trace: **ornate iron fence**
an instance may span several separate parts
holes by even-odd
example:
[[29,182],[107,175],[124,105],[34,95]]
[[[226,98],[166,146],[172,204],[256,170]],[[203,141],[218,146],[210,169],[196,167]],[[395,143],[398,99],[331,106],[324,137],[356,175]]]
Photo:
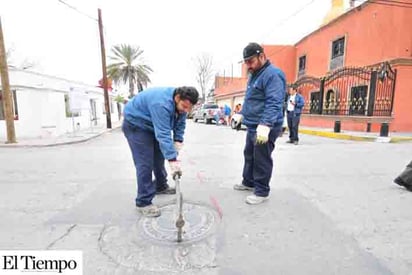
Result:
[[377,67],[346,67],[338,69],[321,78],[306,76],[300,78],[291,86],[300,92],[305,99],[305,105],[302,113],[311,114],[349,116],[391,116],[393,107],[393,103],[396,79],[396,70],[392,70],[390,64],[386,62]]

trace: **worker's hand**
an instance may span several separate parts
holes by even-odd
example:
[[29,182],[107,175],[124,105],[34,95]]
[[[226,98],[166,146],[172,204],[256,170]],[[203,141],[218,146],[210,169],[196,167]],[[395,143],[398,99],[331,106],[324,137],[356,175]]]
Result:
[[172,177],[175,181],[178,177],[179,179],[182,175],[182,171],[181,169],[180,162],[178,161],[169,161],[170,168],[171,168]]
[[268,142],[269,137],[270,129],[268,126],[264,125],[258,125],[257,130],[256,144],[264,144]]
[[241,126],[241,123],[243,119],[243,115],[240,115],[239,119],[236,123],[235,125],[235,129],[240,130]]
[[180,152],[183,147],[183,143],[181,142],[175,141],[174,143],[174,147],[177,152],[180,153]]

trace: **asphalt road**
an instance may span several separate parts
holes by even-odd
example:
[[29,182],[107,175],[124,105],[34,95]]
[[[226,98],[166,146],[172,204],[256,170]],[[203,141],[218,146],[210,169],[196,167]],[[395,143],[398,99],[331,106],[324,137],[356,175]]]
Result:
[[396,186],[391,182],[411,159],[412,143],[394,144],[342,141],[302,135],[299,146],[286,144],[286,137],[278,139],[274,155],[275,163],[270,200],[259,206],[247,206],[243,200],[248,193],[233,191],[232,185],[241,181],[242,155],[245,131],[234,131],[228,128],[189,122],[182,159],[183,169],[182,188],[186,204],[185,213],[188,220],[186,241],[179,245],[169,241],[154,240],[149,234],[159,234],[147,228],[169,227],[167,215],[174,216],[168,209],[173,202],[173,196],[160,196],[154,201],[163,207],[164,215],[162,220],[149,221],[142,218],[134,208],[135,174],[130,152],[122,133],[118,130],[82,144],[45,148],[0,148],[0,249],[69,249],[82,250],[84,254],[84,274],[405,274],[412,275],[412,193]]

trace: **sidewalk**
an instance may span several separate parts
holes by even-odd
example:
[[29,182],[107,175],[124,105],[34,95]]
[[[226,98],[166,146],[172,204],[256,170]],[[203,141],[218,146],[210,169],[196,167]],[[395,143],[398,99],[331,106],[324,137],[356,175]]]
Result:
[[116,122],[112,122],[112,129],[107,129],[105,124],[95,126],[92,128],[86,128],[75,132],[71,132],[55,137],[24,138],[20,139],[17,135],[17,143],[13,144],[5,144],[5,137],[0,137],[0,148],[4,148],[29,147],[46,147],[73,144],[84,142],[100,136],[108,132],[110,132],[120,127],[121,127],[121,121]]
[[333,132],[333,129],[326,128],[306,127],[300,127],[299,133],[304,134],[330,138],[348,140],[361,141],[378,142],[391,143],[408,142],[412,141],[412,133],[389,133],[389,137],[380,137],[378,133],[359,132],[353,131],[342,131],[338,133]]

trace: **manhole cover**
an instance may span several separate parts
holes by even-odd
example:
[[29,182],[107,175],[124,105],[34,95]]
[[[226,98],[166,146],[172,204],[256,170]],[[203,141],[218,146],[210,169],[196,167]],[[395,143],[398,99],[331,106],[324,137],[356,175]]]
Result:
[[[185,226],[183,228],[183,242],[190,242],[197,241],[208,236],[209,234],[213,233],[217,222],[217,215],[216,211],[209,207],[204,205],[184,202],[183,207],[183,214],[185,222]],[[163,242],[171,242],[176,243],[177,237],[177,229],[175,224],[177,216],[176,207],[173,203],[165,206],[161,207],[162,215],[157,218],[147,218],[143,217],[140,221],[139,225],[141,226],[145,235],[151,239]]]

